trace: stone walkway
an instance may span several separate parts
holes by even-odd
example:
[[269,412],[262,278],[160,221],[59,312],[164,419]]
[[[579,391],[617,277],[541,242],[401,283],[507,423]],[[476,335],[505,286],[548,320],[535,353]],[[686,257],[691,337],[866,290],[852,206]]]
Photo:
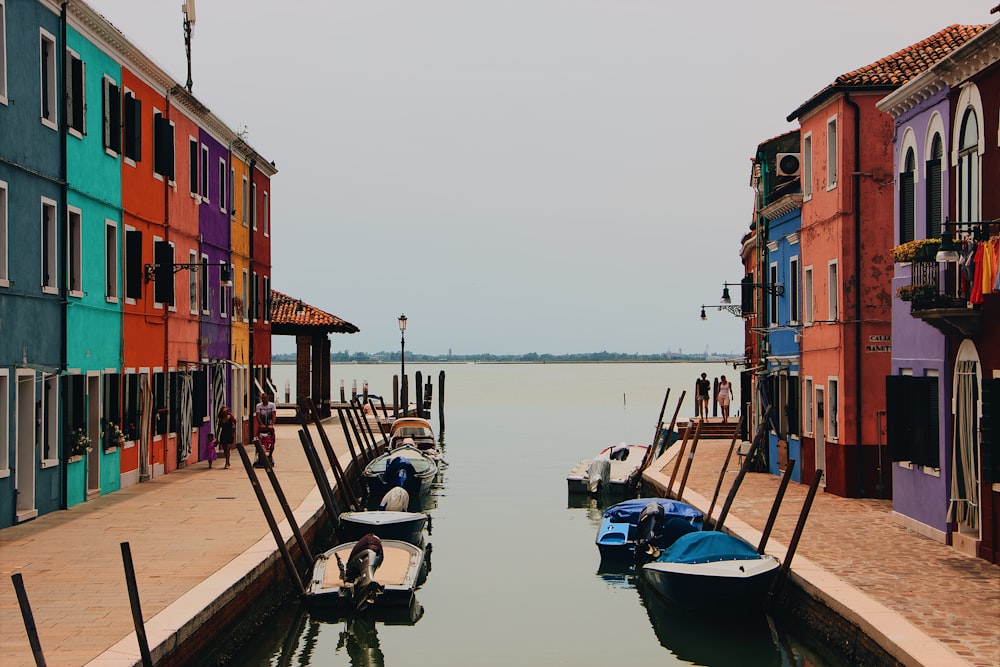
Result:
[[[914,653],[918,663],[933,666],[952,664],[997,667],[1000,663],[1000,567],[969,556],[908,530],[892,520],[892,501],[844,498],[818,491],[792,563],[792,571],[802,574],[816,566],[818,573],[837,578],[832,587],[847,609],[862,610],[875,629],[892,638],[907,636],[904,648]],[[778,489],[780,478],[766,473],[747,474],[736,496],[725,526],[757,545]],[[706,511],[718,483],[719,474],[732,440],[700,440],[683,495],[686,501]],[[766,550],[780,557],[791,540],[809,485],[790,482]],[[676,446],[648,469],[646,479],[665,490],[674,467]],[[740,467],[733,453],[713,514],[717,517]],[[687,459],[686,454],[673,487],[678,489]]]

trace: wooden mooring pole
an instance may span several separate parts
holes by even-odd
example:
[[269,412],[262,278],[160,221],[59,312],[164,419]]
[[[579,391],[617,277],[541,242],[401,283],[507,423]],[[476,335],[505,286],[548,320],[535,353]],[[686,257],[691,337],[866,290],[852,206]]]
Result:
[[33,615],[24,585],[21,573],[15,573],[11,577],[29,642],[35,662],[36,667],[45,667],[46,663],[43,653]]
[[700,432],[702,425],[705,422],[700,421],[696,429],[694,438],[691,445],[684,471],[676,497],[680,501],[682,498],[683,494],[695,454],[700,437]]
[[[307,398],[300,402],[300,423],[306,432],[306,437],[309,445],[315,453],[315,447],[308,429],[307,420],[309,416],[315,425],[335,478],[336,485],[350,506],[356,509],[361,509],[361,502],[350,483],[345,471],[341,465],[323,426],[322,421],[311,399]],[[326,478],[325,471],[321,477]],[[322,464],[319,471],[323,471]],[[325,485],[329,487],[328,480]]]
[[309,435],[305,429],[299,429],[298,434],[308,463],[315,480],[326,510],[331,532],[335,534],[340,511],[326,477],[325,472]]
[[253,441],[258,459],[262,464],[283,513],[291,528],[302,553],[307,560],[310,571],[314,563],[314,558],[302,533],[296,521],[286,497],[275,474],[269,458],[257,438]]
[[751,446],[736,477],[724,503],[719,519],[716,523],[715,530],[721,531],[737,492],[755,457],[758,449],[762,446],[768,432],[768,426],[770,415],[774,411],[774,406],[769,406],[764,413],[762,420]]
[[439,427],[439,441],[443,441],[445,426],[444,399],[445,395],[445,371],[439,371],[439,386],[438,405]]
[[145,631],[143,619],[130,546],[128,542],[122,542],[120,545],[123,559],[126,581],[133,621],[141,656],[143,667],[153,667],[153,662],[151,656]]
[[817,468],[802,508],[800,512],[799,518],[782,564],[782,570],[786,573],[789,571],[793,557],[795,553],[809,513],[823,475],[823,471]]
[[777,516],[784,495],[796,464],[796,460],[790,459],[780,482],[779,487],[757,549],[758,554],[764,554],[768,540]]
[[708,511],[705,516],[710,519],[719,495],[724,478],[728,468],[729,463],[736,446],[736,443],[742,430],[743,423],[745,419],[745,414],[741,414],[736,430],[734,433],[727,455],[720,471],[718,479]]

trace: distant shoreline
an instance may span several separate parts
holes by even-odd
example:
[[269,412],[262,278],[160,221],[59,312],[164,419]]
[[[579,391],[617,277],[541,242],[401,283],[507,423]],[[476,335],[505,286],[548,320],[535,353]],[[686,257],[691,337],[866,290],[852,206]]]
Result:
[[[678,359],[663,360],[649,359],[621,359],[599,360],[577,359],[555,359],[533,360],[513,359],[507,360],[485,359],[478,360],[466,359],[462,360],[429,358],[412,360],[408,358],[407,363],[424,364],[428,363],[457,365],[462,364],[488,364],[492,365],[511,364],[531,364],[535,365],[556,364],[606,364],[639,363],[669,364],[682,363],[710,363],[729,364],[733,361],[722,358]],[[331,360],[330,364],[361,365],[399,365],[399,360]],[[295,359],[272,359],[272,365],[295,365]]]

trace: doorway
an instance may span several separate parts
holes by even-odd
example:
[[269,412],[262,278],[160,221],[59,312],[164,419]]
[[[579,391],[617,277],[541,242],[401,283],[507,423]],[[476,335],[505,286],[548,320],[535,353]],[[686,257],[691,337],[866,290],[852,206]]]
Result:
[[86,396],[86,407],[88,435],[92,444],[91,449],[87,456],[87,499],[100,495],[100,463],[104,447],[104,443],[101,434],[102,429],[101,380],[100,374],[87,375]]
[[38,513],[35,504],[35,471],[37,463],[35,437],[35,374],[31,371],[18,371],[16,377],[16,457],[15,461],[16,475],[16,521],[20,522],[35,518]]
[[825,435],[826,431],[825,408],[825,388],[818,385],[815,389],[815,407],[816,411],[815,422],[815,466],[817,470],[821,471],[821,486],[825,489]]
[[962,344],[956,359],[953,383],[954,428],[951,467],[948,521],[956,524],[958,533],[973,540],[981,540],[980,491],[980,445],[979,428],[981,408],[980,365],[975,347],[967,340]]

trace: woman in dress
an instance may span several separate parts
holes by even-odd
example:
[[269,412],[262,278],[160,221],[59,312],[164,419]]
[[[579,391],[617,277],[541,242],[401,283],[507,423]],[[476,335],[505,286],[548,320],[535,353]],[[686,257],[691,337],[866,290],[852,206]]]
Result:
[[223,407],[219,415],[218,424],[217,428],[219,433],[218,439],[223,448],[225,460],[224,468],[228,469],[230,466],[230,459],[231,449],[235,440],[235,433],[236,421],[229,407]]
[[729,414],[732,395],[732,390],[731,383],[727,380],[725,375],[722,375],[719,382],[717,396],[717,402],[721,409],[723,419],[723,423],[727,423]]

